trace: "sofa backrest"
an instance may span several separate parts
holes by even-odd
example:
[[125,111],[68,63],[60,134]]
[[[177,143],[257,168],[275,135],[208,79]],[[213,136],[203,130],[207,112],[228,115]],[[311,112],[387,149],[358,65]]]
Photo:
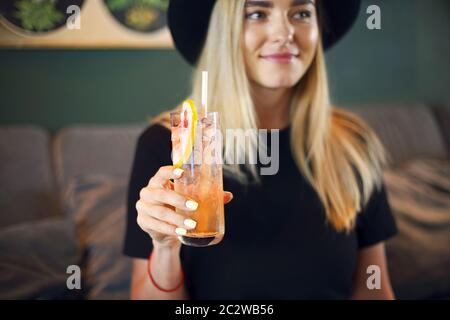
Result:
[[136,143],[139,135],[145,126],[136,125],[116,126],[97,126],[76,126],[65,128],[56,134],[54,141],[53,156],[55,167],[55,173],[58,184],[58,186],[64,188],[70,182],[71,178],[79,176],[95,174],[102,174],[114,176],[121,178],[127,179],[130,172]]
[[[50,138],[45,130],[30,126],[0,126],[0,207],[0,227],[24,221],[38,219],[56,214],[60,211],[55,190],[62,192],[72,178],[85,175],[102,174],[128,179],[138,137],[146,125],[125,125],[103,126],[93,125],[91,126],[75,126],[64,128],[55,135],[52,148],[50,144]],[[438,125],[430,110],[422,106],[405,106],[397,105],[367,106],[349,108],[367,121],[376,132],[391,155],[392,166],[400,165],[406,161],[415,158],[447,158],[448,154]]]
[[59,206],[55,191],[55,185],[50,156],[50,139],[48,134],[45,130],[32,126],[1,126],[0,132],[0,228],[26,221],[37,220],[59,214]]
[[450,104],[448,105],[436,105],[432,107],[433,113],[436,120],[439,125],[441,133],[442,133],[443,139],[446,145],[447,150],[447,154],[448,154],[450,158]]
[[363,118],[375,131],[390,155],[391,159],[390,165],[394,167],[400,165],[406,161],[417,157],[424,158],[436,158],[443,159],[447,157],[447,150],[439,127],[430,109],[420,105],[366,105],[350,109]]

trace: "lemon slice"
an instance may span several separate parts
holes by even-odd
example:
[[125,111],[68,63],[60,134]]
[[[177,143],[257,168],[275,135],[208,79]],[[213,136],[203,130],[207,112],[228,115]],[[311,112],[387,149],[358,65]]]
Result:
[[179,127],[175,129],[177,133],[178,139],[174,139],[173,148],[173,162],[175,167],[179,168],[185,163],[186,163],[190,156],[191,155],[195,139],[195,129],[197,124],[198,116],[197,110],[193,100],[185,100],[183,103],[182,108]]

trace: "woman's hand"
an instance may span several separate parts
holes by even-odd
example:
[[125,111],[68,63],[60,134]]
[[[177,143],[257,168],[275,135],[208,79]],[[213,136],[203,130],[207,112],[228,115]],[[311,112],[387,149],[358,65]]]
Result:
[[[150,180],[148,185],[140,191],[140,198],[135,205],[138,213],[137,222],[141,229],[148,233],[153,240],[153,245],[161,247],[180,248],[181,244],[177,237],[177,231],[182,232],[181,228],[187,230],[195,228],[196,221],[176,212],[175,208],[191,211],[195,211],[198,205],[195,201],[184,196],[174,191],[173,182],[169,179],[179,179],[183,174],[183,170],[172,166],[163,166],[158,171]],[[225,204],[231,201],[233,196],[230,192],[224,192],[224,202]]]

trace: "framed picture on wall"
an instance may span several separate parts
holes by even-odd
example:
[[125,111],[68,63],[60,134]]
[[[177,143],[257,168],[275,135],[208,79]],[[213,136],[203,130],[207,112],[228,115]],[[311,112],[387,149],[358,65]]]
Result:
[[173,46],[171,37],[166,24],[166,11],[170,0],[1,0],[0,5],[0,47],[85,48],[168,48]]

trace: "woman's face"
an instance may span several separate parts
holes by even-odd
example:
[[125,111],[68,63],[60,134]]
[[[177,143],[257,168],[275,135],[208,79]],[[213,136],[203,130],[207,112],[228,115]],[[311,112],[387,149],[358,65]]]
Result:
[[314,0],[246,0],[245,7],[243,42],[244,57],[246,69],[250,81],[263,87],[275,89],[280,88],[291,88],[300,80],[309,67],[314,57],[319,39],[319,34],[316,9]]

